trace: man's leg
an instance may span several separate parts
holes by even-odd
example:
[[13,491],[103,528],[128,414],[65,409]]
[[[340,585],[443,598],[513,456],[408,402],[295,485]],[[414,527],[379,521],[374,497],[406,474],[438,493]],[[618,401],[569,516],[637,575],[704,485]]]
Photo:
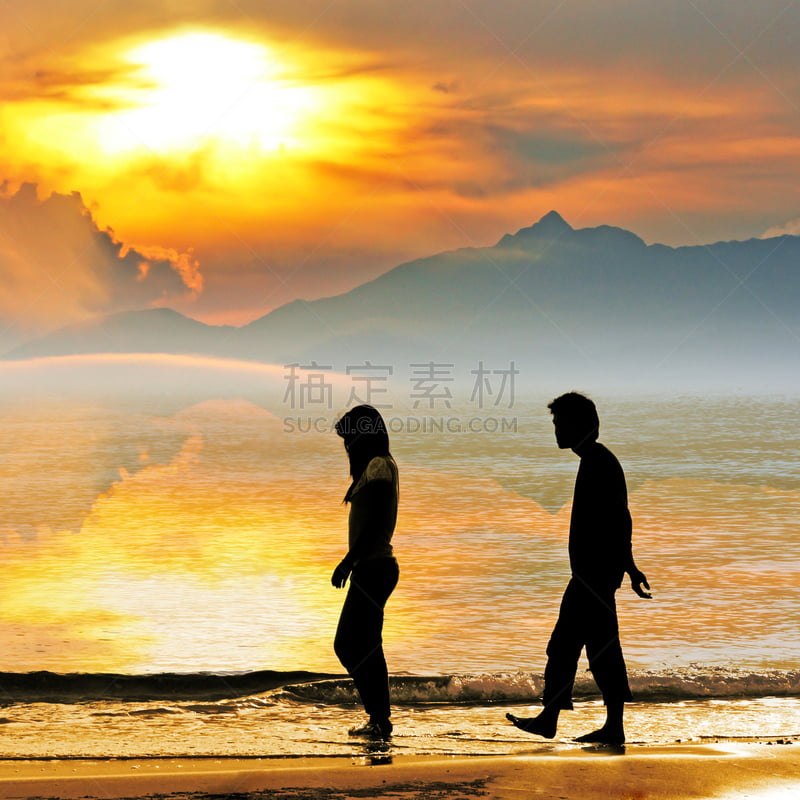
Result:
[[558,720],[561,710],[572,709],[572,692],[579,658],[584,642],[580,589],[573,578],[568,585],[563,596],[558,619],[551,635],[547,648],[548,659],[544,675],[543,710],[537,717],[523,718],[510,714],[505,715],[513,724],[523,730],[552,739],[556,734]]
[[621,745],[625,740],[623,717],[624,703],[632,699],[627,677],[626,668],[620,642],[614,592],[589,589],[594,599],[588,616],[592,619],[591,634],[587,637],[586,648],[590,669],[603,696],[607,714],[605,724],[599,729],[578,738],[577,741]]

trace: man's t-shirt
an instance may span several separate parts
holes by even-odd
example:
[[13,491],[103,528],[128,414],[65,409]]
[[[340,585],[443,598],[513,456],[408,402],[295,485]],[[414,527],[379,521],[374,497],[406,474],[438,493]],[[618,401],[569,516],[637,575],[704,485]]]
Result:
[[572,574],[592,586],[617,589],[631,561],[631,520],[627,502],[627,490],[623,470],[615,456],[602,444],[595,442],[582,454],[575,484],[569,536],[569,552]]

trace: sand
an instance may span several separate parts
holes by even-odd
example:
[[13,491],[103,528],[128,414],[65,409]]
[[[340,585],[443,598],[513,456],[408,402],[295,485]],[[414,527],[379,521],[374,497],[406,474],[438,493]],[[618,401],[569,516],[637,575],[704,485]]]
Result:
[[751,798],[759,800],[795,800],[800,797],[800,744],[734,744],[676,745],[658,747],[628,746],[624,752],[590,749],[504,757],[397,757],[383,764],[379,755],[372,759],[165,759],[21,761],[0,761],[0,798],[145,798],[149,797],[188,798],[232,797],[337,800],[344,798],[390,797],[401,800],[467,798],[561,800],[678,800]]

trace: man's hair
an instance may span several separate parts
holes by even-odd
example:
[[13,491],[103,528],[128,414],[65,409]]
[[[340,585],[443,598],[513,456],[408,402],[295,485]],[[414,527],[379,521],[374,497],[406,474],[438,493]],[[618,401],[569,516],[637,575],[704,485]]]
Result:
[[576,392],[568,392],[556,398],[547,405],[552,414],[569,419],[581,430],[586,432],[587,438],[597,439],[599,433],[599,419],[594,402],[587,397]]

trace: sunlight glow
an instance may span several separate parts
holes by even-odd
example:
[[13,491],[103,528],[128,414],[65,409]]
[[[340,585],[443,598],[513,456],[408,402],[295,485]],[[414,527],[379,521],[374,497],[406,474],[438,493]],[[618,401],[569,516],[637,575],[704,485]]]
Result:
[[[363,203],[364,193],[384,184],[391,157],[402,145],[409,109],[431,90],[426,86],[412,90],[408,83],[377,68],[366,54],[306,45],[241,27],[234,29],[175,28],[108,39],[62,55],[56,54],[42,66],[42,75],[62,75],[58,90],[21,92],[0,106],[0,129],[6,150],[0,159],[22,165],[4,174],[14,188],[33,179],[42,194],[79,190],[95,206],[93,217],[101,227],[112,226],[119,240],[138,246],[157,244],[182,251],[192,246],[197,252],[234,234],[241,242],[271,240],[277,247],[315,235],[321,214],[328,215],[331,196],[340,196],[343,202]],[[397,218],[386,219],[381,204],[367,204],[362,213],[370,215],[372,241],[399,234]],[[408,235],[418,228],[417,217],[404,221]],[[419,169],[436,167],[427,153]]]
[[100,139],[103,149],[111,152],[143,148],[156,152],[198,149],[212,142],[271,151],[298,145],[300,122],[321,103],[313,89],[295,85],[285,77],[285,67],[277,61],[272,51],[263,45],[218,34],[194,32],[176,35],[135,47],[126,54],[125,60],[136,68],[137,83],[127,91],[128,101],[136,107],[109,116],[103,120]]

